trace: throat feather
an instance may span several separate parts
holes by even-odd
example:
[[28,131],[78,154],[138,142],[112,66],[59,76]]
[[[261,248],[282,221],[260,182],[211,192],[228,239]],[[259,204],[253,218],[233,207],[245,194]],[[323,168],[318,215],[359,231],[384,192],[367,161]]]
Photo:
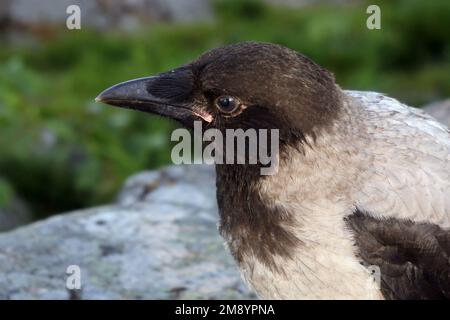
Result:
[[242,263],[244,258],[250,256],[254,257],[273,271],[281,271],[274,257],[293,258],[295,248],[301,245],[301,241],[293,232],[295,222],[293,215],[282,207],[266,203],[261,197],[257,190],[257,180],[262,178],[248,173],[253,170],[244,170],[241,166],[217,166],[217,197],[221,221],[220,226],[220,233],[227,241],[231,252],[237,263]]

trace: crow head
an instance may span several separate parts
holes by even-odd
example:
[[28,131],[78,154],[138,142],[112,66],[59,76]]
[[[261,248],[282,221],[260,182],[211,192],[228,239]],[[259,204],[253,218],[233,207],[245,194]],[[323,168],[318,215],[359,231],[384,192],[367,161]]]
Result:
[[194,61],[188,64],[167,72],[118,84],[102,92],[96,100],[112,105],[144,111],[175,119],[187,127],[192,127],[195,120],[203,121],[205,127],[214,127],[222,130],[227,128],[238,129],[280,129],[280,142],[300,139],[329,123],[339,109],[340,103],[339,88],[335,85],[333,75],[301,54],[281,46],[267,43],[245,42],[214,49],[204,54]]

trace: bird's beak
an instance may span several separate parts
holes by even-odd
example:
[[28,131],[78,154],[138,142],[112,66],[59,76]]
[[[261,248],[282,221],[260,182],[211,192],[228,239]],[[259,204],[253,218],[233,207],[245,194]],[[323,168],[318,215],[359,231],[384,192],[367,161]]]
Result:
[[168,72],[154,76],[136,79],[117,84],[105,90],[96,97],[95,101],[105,103],[110,105],[152,113],[171,118],[181,123],[187,127],[193,127],[194,120],[202,120],[208,122],[212,122],[212,115],[202,108],[195,104],[192,94],[194,84],[192,72],[189,68],[184,67]]

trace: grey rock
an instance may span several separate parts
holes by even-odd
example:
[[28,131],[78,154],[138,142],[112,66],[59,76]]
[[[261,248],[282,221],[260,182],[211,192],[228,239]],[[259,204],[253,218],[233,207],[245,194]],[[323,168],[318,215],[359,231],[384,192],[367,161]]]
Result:
[[8,31],[16,35],[15,30],[25,30],[37,32],[41,29],[46,30],[50,27],[65,28],[68,15],[65,10],[71,5],[79,5],[81,12],[81,27],[94,28],[101,31],[108,31],[115,29],[128,30],[157,21],[166,21],[180,23],[203,21],[209,21],[214,16],[209,0],[108,0],[36,0],[32,3],[28,0],[2,0],[0,4],[0,22],[5,20],[10,27]]
[[[201,165],[173,166],[157,171],[140,173],[127,181],[115,204],[56,216],[0,235],[0,299],[224,299],[255,298],[242,281],[236,266],[218,234],[217,227],[218,218],[215,197],[214,173],[212,167]],[[81,291],[66,290],[66,268],[72,264],[81,268]]]
[[297,7],[309,6],[314,5],[321,5],[326,4],[341,5],[356,4],[362,1],[360,0],[264,0],[266,3],[274,6]]
[[450,98],[448,99],[431,103],[423,107],[423,111],[424,110],[432,116],[442,123],[446,125],[450,128]]
[[169,21],[181,23],[188,23],[202,21],[211,21],[213,18],[213,14],[212,9],[210,3],[212,1],[204,0],[148,0],[148,6],[152,8],[156,12],[157,12],[160,20],[165,17]]

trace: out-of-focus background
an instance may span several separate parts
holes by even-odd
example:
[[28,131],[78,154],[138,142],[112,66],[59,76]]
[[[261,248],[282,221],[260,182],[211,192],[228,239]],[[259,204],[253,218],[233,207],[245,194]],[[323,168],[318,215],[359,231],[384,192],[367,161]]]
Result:
[[[128,0],[124,1],[104,0],[0,0],[0,230],[4,230],[57,213],[111,202],[126,177],[145,169],[157,168],[170,163],[170,133],[176,124],[159,118],[97,104],[93,100],[102,89],[118,82],[166,70],[187,62],[210,48],[245,40],[269,41],[284,45],[303,53],[335,73],[337,81],[343,88],[383,92],[413,106],[420,106],[447,98],[450,94],[450,0],[395,0],[383,1],[331,0],[326,1],[296,0]],[[81,7],[81,30],[67,30],[66,25],[66,7],[75,3]],[[368,4],[378,4],[381,9],[381,30],[369,30],[366,26]]]

